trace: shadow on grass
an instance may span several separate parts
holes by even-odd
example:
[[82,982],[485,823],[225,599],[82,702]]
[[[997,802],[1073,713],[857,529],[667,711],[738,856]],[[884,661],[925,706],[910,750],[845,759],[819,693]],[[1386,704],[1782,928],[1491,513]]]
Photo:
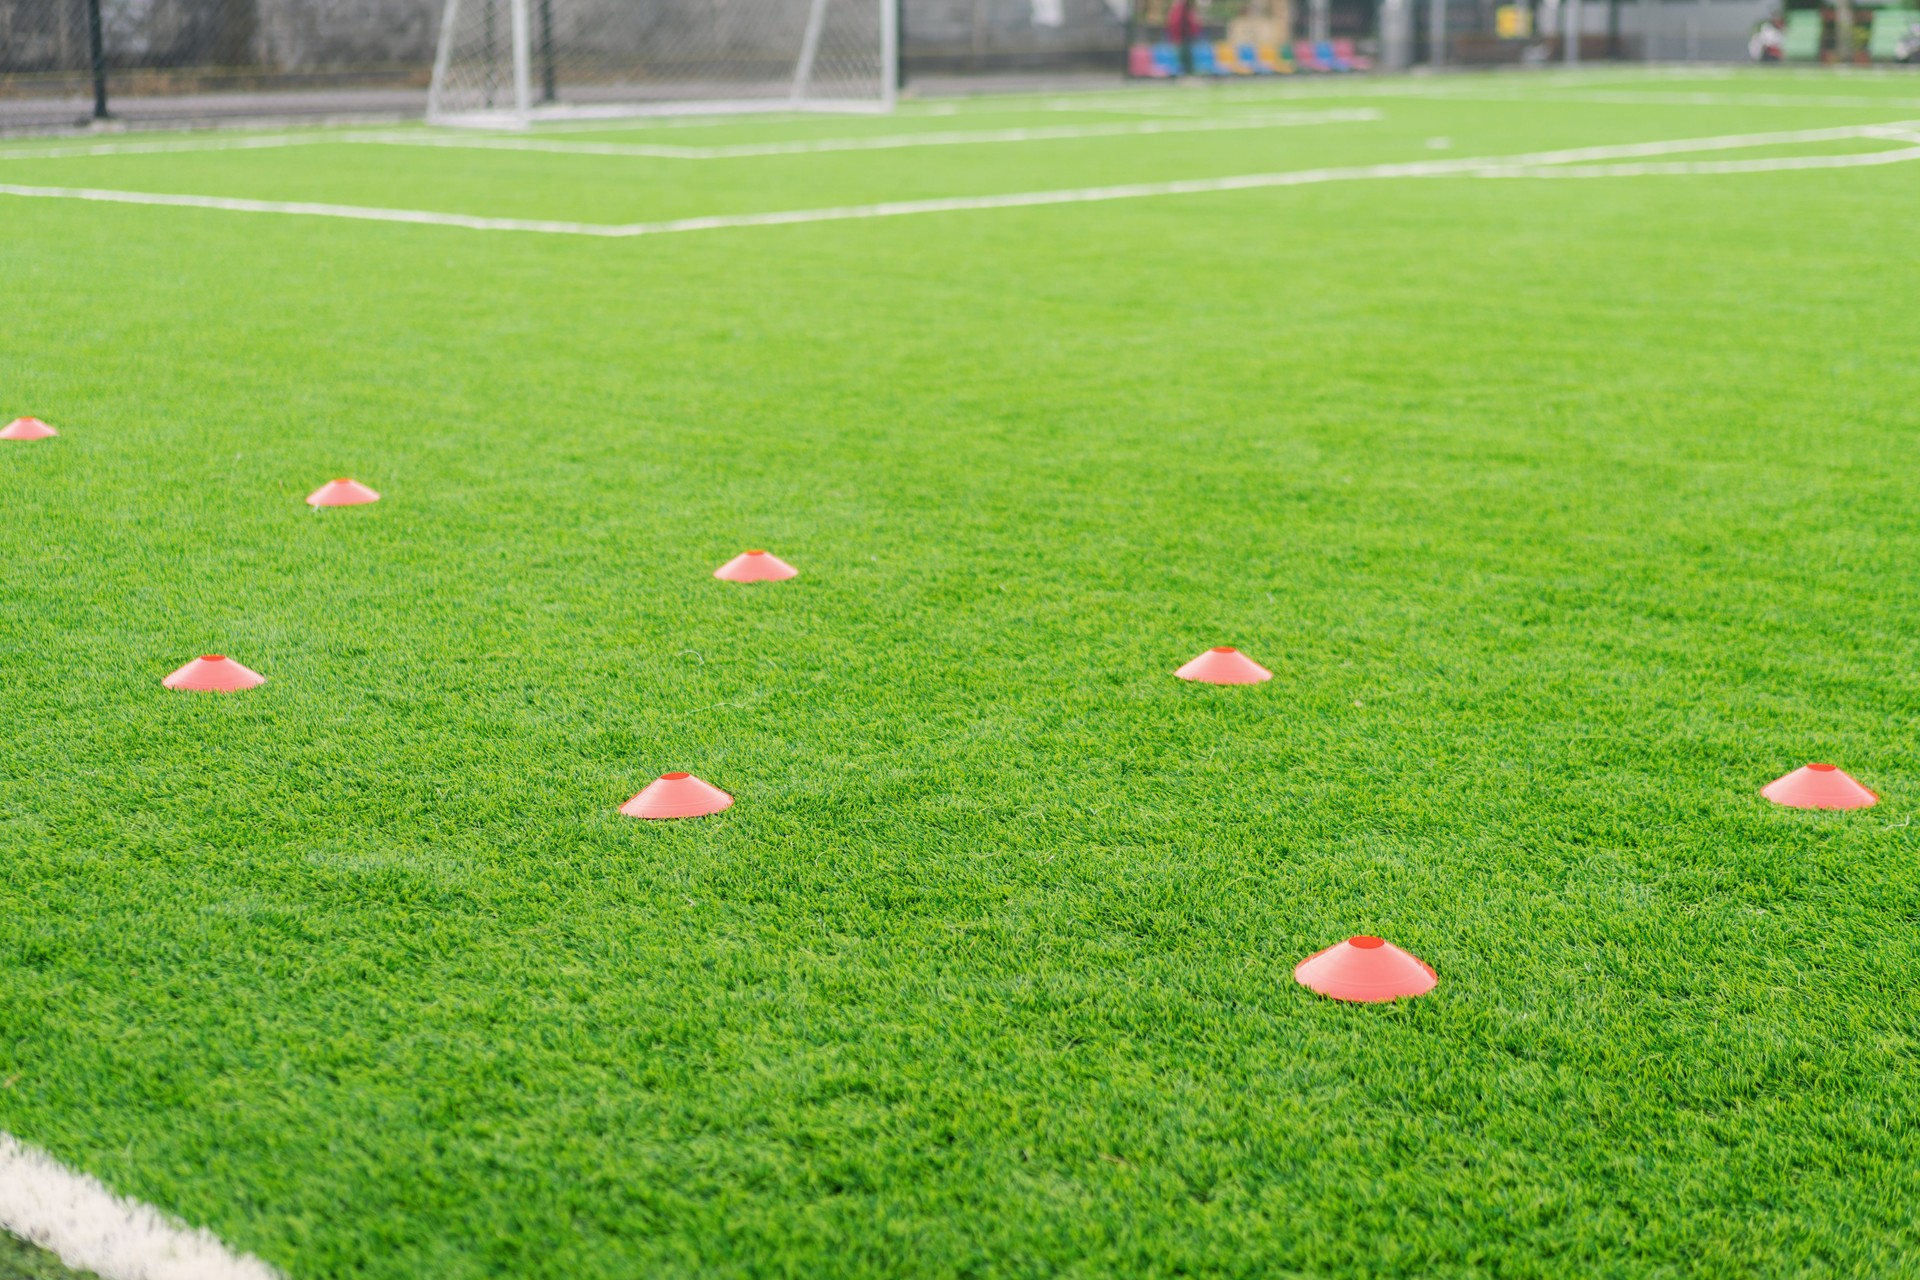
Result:
[[72,1270],[62,1265],[56,1256],[0,1230],[0,1280],[79,1280],[92,1274]]

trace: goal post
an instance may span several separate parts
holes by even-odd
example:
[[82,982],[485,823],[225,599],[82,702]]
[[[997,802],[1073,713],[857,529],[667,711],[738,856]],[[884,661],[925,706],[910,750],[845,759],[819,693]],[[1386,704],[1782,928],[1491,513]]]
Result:
[[898,56],[897,0],[444,0],[426,114],[431,123],[520,128],[542,120],[576,120],[654,114],[699,114],[744,111],[890,111],[895,101]]

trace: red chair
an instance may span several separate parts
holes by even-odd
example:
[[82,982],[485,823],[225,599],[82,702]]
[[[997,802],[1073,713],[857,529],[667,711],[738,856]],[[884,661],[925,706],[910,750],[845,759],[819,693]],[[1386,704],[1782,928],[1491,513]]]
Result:
[[1354,70],[1361,71],[1371,70],[1373,64],[1372,59],[1357,53],[1351,39],[1336,39],[1331,42],[1333,53],[1338,60]]
[[1152,46],[1145,44],[1134,44],[1129,51],[1129,75],[1138,78],[1167,78],[1170,74],[1167,70],[1156,63]]

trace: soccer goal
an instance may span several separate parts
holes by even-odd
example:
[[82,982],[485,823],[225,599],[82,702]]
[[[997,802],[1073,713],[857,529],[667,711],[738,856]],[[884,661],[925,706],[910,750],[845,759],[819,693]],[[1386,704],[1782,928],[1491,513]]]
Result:
[[545,119],[574,120],[638,115],[783,110],[884,112],[892,108],[897,80],[897,0],[446,0],[427,105],[431,123],[519,128]]

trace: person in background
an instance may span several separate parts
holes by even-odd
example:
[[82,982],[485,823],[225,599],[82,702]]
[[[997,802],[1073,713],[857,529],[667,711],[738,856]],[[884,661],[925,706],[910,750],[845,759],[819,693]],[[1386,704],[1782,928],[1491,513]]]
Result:
[[1173,0],[1167,19],[1167,32],[1169,40],[1178,46],[1181,67],[1184,74],[1191,75],[1194,70],[1192,46],[1194,41],[1200,34],[1199,0]]

